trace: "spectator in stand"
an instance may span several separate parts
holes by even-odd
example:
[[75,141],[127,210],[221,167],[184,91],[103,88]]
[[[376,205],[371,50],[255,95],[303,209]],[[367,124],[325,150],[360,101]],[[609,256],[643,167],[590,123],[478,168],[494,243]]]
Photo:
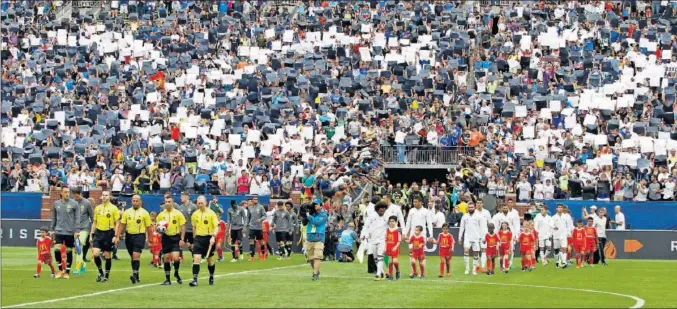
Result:
[[447,223],[446,222],[446,217],[443,211],[441,211],[439,206],[434,206],[434,215],[433,213],[434,218],[432,222],[434,228],[441,228],[443,224]]
[[454,206],[452,211],[449,216],[448,223],[449,221],[450,226],[454,227],[458,227],[460,226],[460,222],[464,214],[460,211],[459,206]]
[[[650,68],[665,69],[674,59],[652,58],[653,52],[625,42],[642,38],[662,47],[676,38],[665,26],[655,20],[643,27],[630,26],[648,21],[646,14],[625,14],[619,5],[600,11],[595,1],[574,1],[548,5],[524,1],[497,8],[495,1],[463,1],[441,5],[425,2],[333,3],[325,8],[308,1],[290,12],[273,9],[267,16],[249,2],[233,1],[216,5],[205,1],[140,6],[102,1],[103,12],[90,20],[75,14],[65,24],[57,20],[54,3],[42,13],[27,19],[16,13],[24,3],[11,1],[2,7],[6,14],[3,47],[3,134],[2,157],[20,165],[3,173],[2,191],[49,191],[49,187],[70,183],[65,171],[100,168],[95,174],[95,185],[120,193],[127,172],[136,180],[144,169],[150,179],[149,192],[164,193],[178,187],[230,194],[258,191],[260,182],[248,182],[246,191],[239,192],[237,179],[243,169],[253,176],[280,178],[282,195],[287,197],[296,184],[310,190],[310,199],[324,194],[317,184],[326,174],[333,184],[362,167],[355,157],[372,142],[386,163],[406,162],[460,165],[450,193],[459,197],[489,189],[498,197],[517,192],[521,201],[548,195],[535,188],[537,178],[545,187],[549,178],[557,196],[579,198],[568,181],[589,182],[601,199],[675,200],[666,181],[677,176],[675,80],[675,71],[656,79]],[[334,34],[314,51],[296,47],[316,43],[316,33]],[[151,49],[136,52],[128,41],[128,33]],[[656,5],[648,14],[660,17],[666,6]],[[67,47],[63,39],[75,36],[77,46]],[[301,165],[309,174],[288,176]],[[614,172],[631,175],[621,185]],[[422,188],[426,206],[434,192]],[[138,19],[144,12],[156,12],[151,20]],[[354,201],[359,190],[352,188],[346,200]],[[347,24],[372,25],[364,32]],[[370,60],[364,59],[359,47],[367,48]],[[226,170],[232,170],[235,180],[229,184]],[[409,206],[415,196],[401,194],[404,199]],[[137,21],[120,23],[131,19],[130,13],[137,13]],[[123,35],[112,36],[109,29],[108,25]],[[638,184],[644,179],[651,182],[644,188]],[[257,58],[249,47],[259,47]],[[206,38],[189,34],[206,32]],[[590,33],[598,34],[598,39],[588,39]],[[424,148],[431,156],[419,156]],[[450,207],[460,200],[451,198]],[[502,181],[504,190],[495,189]],[[173,20],[178,26],[166,27]]]
[[610,222],[610,223],[615,225],[615,229],[618,230],[625,230],[626,228],[626,221],[625,216],[621,211],[621,206],[617,205],[614,209],[615,211],[615,215],[614,220]]

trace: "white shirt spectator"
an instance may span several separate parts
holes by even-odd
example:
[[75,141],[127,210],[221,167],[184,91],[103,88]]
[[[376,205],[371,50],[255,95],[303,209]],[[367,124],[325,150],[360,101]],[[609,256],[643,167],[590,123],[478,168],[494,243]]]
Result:
[[69,187],[73,187],[77,186],[80,179],[80,175],[77,173],[71,173],[68,178],[67,183]]
[[530,199],[531,195],[532,188],[530,184],[526,181],[521,181],[523,182],[518,183],[517,187],[519,190],[519,200],[526,200]]
[[88,187],[87,188],[92,184],[93,180],[93,178],[92,177],[85,174],[86,173],[81,173],[79,178],[78,180],[78,184],[84,188],[84,187]]
[[336,189],[343,185],[351,183],[351,177],[349,176],[341,176],[332,184],[332,188]]
[[160,183],[160,187],[164,189],[169,189],[171,186],[171,173],[167,172],[168,173],[163,173],[161,172],[159,176]]
[[545,197],[544,187],[543,184],[539,183],[538,183],[534,185],[534,194],[533,198],[536,200],[543,200]]
[[205,169],[203,170],[211,171],[214,165],[214,163],[210,158],[198,163],[200,169]]
[[261,196],[267,196],[271,194],[271,192],[270,183],[267,181],[262,181],[260,186],[259,186],[257,194]]
[[544,184],[544,199],[546,200],[550,200],[554,199],[554,195],[555,189],[553,185],[551,184],[547,184],[547,182],[545,186]]
[[[250,182],[250,194],[258,194],[260,187],[259,183],[263,182],[262,181],[262,177],[258,175],[257,175],[251,179]],[[258,184],[257,182],[258,180]]]
[[555,174],[551,171],[542,171],[541,174],[541,181],[544,185],[548,179],[550,179],[552,184],[553,181],[554,183]]
[[616,223],[616,230],[626,230],[626,222],[624,214],[622,212],[618,212],[620,213],[615,214],[614,222]]
[[663,198],[667,200],[668,199],[672,199],[674,195],[675,189],[675,182],[665,179],[667,180],[664,182],[663,193]]
[[640,185],[638,185],[637,192],[636,197],[635,195],[634,201],[647,201],[648,193],[649,192],[648,187],[643,187]]
[[438,135],[436,131],[429,131],[426,137],[429,144],[436,146],[438,145]]
[[436,228],[442,228],[442,226],[446,221],[446,219],[444,213],[441,211],[437,211],[434,216],[433,226]]
[[122,175],[118,174],[115,174],[112,178],[112,186],[111,190],[114,191],[121,191],[123,186],[123,179]]

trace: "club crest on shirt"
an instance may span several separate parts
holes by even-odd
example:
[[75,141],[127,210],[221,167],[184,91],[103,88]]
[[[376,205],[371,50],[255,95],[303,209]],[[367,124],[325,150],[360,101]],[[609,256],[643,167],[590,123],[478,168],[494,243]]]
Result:
[[106,214],[107,219],[108,218],[112,217],[111,216],[110,213]]
[[204,220],[204,224],[208,224],[208,220]]
[[141,223],[141,221],[142,220],[138,219],[136,221],[137,225],[139,223]]
[[172,220],[172,223],[175,224],[178,222],[176,220]]

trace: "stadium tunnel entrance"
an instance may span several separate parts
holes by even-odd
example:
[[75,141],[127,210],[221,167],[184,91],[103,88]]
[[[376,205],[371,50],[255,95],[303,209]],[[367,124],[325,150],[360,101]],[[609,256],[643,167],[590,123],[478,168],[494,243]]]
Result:
[[404,183],[410,184],[416,182],[420,184],[423,179],[426,179],[430,183],[437,179],[441,183],[446,182],[447,168],[386,168],[387,179],[391,184]]

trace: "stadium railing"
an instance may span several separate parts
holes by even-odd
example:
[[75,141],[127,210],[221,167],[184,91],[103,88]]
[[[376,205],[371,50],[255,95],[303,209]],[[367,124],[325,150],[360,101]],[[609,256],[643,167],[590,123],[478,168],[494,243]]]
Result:
[[56,7],[55,14],[56,20],[60,20],[63,18],[70,18],[72,13],[73,7],[73,1],[69,0],[67,1],[63,1],[60,5]]
[[463,156],[474,154],[474,147],[443,147],[428,145],[423,146],[417,145],[395,145],[397,146],[382,145],[381,150],[383,157],[383,162],[387,164],[445,164],[456,165]]

